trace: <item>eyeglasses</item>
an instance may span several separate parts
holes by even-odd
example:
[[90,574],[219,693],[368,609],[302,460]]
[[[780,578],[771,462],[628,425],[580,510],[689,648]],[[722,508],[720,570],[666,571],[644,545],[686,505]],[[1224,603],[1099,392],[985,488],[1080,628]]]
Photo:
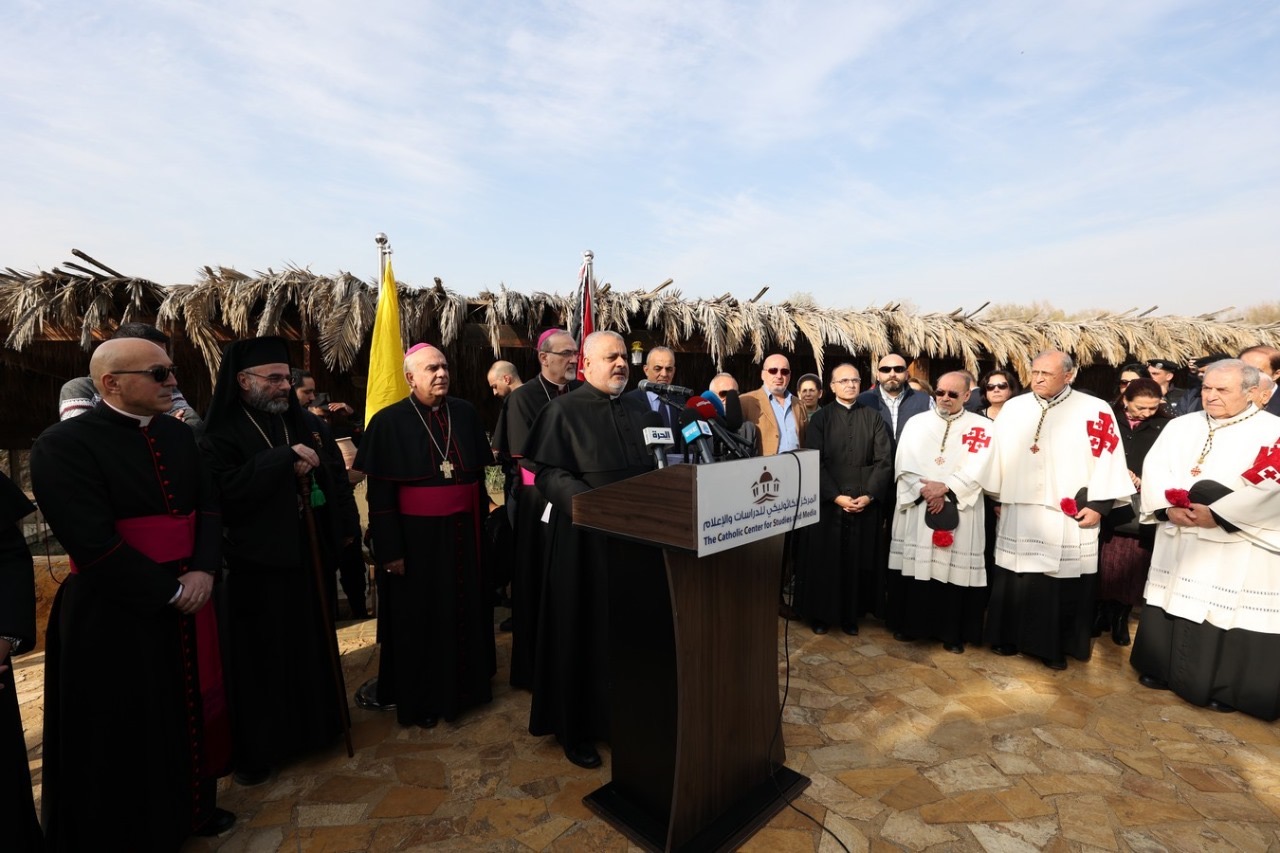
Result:
[[999,390],[1005,390],[1009,388],[1009,383],[1004,382],[1002,383],[990,383],[985,386],[986,390],[990,391]]
[[792,371],[788,368],[770,367],[772,368],[765,368],[765,372],[771,375],[776,375],[789,376]]
[[905,366],[878,366],[878,372],[883,373],[905,373],[907,369]]
[[726,399],[731,391],[725,390],[726,391],[717,392],[717,396],[722,399]]
[[838,385],[855,385],[860,384],[860,379],[854,378],[845,378],[841,379],[833,379],[831,384]]
[[547,354],[566,358],[575,357],[579,354],[579,351],[575,349],[568,349],[560,351],[548,351]]
[[172,375],[177,379],[177,367],[173,365],[168,366],[159,366],[143,370],[123,370],[111,371],[112,375],[130,374],[149,375],[155,382],[163,384],[169,376]]
[[258,374],[248,370],[242,372],[263,380],[269,384],[282,385],[280,384],[292,386],[293,382],[291,374],[272,374],[266,375]]
[[940,399],[944,398],[959,399],[962,395],[961,393],[942,389],[936,389],[933,393],[933,397]]

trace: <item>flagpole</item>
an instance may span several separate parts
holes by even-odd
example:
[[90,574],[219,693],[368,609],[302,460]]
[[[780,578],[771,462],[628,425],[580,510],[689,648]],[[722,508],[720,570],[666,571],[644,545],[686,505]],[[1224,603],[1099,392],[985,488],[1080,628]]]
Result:
[[392,250],[389,244],[389,239],[385,233],[379,232],[374,237],[375,242],[379,248],[379,266],[378,283],[380,288],[385,274],[385,268],[387,257],[392,254]]

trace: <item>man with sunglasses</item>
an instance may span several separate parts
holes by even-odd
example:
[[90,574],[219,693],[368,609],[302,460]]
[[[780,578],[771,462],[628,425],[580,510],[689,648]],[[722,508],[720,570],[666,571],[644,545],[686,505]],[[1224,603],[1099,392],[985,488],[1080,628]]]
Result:
[[[59,589],[50,615],[46,647],[43,798],[49,851],[118,849],[177,850],[190,835],[215,835],[232,827],[235,815],[215,807],[215,780],[230,770],[230,735],[212,596],[214,576],[219,570],[222,523],[216,498],[191,430],[165,414],[170,411],[176,381],[167,352],[147,339],[123,338],[103,342],[90,359],[91,376],[101,399],[90,412],[52,426],[35,441],[30,458],[33,491],[46,520],[72,560],[72,572]],[[122,693],[121,650],[127,649],[129,685]]]
[[[62,387],[59,396],[59,420],[65,420],[83,414],[91,410],[101,398],[96,390],[92,377],[84,376],[67,381]],[[112,339],[136,338],[150,341],[167,350],[171,339],[158,329],[145,323],[134,322],[122,324],[113,335]],[[201,419],[176,386],[171,391],[171,406],[166,414],[183,421],[193,428],[201,425]]]
[[992,451],[992,421],[962,408],[970,393],[971,381],[964,372],[950,372],[939,378],[934,395],[936,402],[933,412],[911,420],[904,429],[896,451],[896,497],[892,514],[892,541],[888,565],[887,623],[899,640],[930,638],[940,640],[947,651],[963,654],[965,643],[981,643],[987,591],[987,577],[985,557],[985,502],[983,492],[972,477],[962,479],[957,472],[977,470]]
[[765,359],[761,374],[762,388],[741,395],[740,399],[744,419],[755,424],[759,434],[762,455],[772,455],[803,447],[807,419],[801,404],[788,390],[791,372],[789,360],[781,354],[772,354]]
[[890,354],[879,359],[876,370],[876,386],[861,393],[858,402],[880,414],[889,430],[895,447],[907,422],[916,415],[929,410],[929,397],[912,389],[907,382],[908,364],[902,355]]
[[515,513],[511,517],[515,563],[511,568],[511,619],[512,646],[510,666],[510,685],[530,690],[533,683],[533,666],[544,572],[544,515],[548,504],[534,486],[534,466],[524,459],[529,431],[543,408],[553,399],[566,395],[583,384],[576,378],[578,347],[573,337],[563,330],[551,328],[540,336],[537,346],[540,373],[505,396],[492,437],[492,444],[497,460],[508,473],[507,499]]
[[330,613],[324,606],[327,589],[316,578],[316,562],[323,577],[333,576],[344,538],[359,535],[359,523],[341,454],[316,417],[303,409],[293,390],[287,343],[275,336],[236,341],[224,352],[200,444],[217,486],[224,513],[223,551],[228,572],[225,592],[237,783],[246,786],[265,783],[274,767],[330,746],[341,730],[346,710],[341,673],[330,665],[337,646]]

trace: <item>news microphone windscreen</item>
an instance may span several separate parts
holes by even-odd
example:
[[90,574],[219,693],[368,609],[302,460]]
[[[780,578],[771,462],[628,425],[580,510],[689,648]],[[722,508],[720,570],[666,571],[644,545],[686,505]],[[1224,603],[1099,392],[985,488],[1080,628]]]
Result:
[[744,421],[739,392],[735,390],[726,391],[723,401],[725,414],[724,418],[726,427],[733,432],[740,429]]
[[723,418],[725,415],[725,409],[723,403],[715,392],[708,390],[703,392],[700,396],[712,404],[715,408],[719,416]]
[[658,413],[651,410],[640,417],[640,424],[642,428],[657,427],[664,427],[665,425],[662,419]]
[[721,420],[713,405],[703,398],[699,396],[689,398],[686,405],[686,409],[694,411],[698,413],[699,417],[706,420]]

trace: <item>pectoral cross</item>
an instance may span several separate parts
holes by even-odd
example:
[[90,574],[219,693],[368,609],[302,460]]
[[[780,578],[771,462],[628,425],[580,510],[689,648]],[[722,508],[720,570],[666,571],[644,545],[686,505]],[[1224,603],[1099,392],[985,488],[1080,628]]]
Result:
[[940,455],[934,460],[936,464],[940,466],[946,462],[945,457]]
[[446,459],[440,464],[439,469],[442,476],[446,479],[452,479],[454,468],[450,460]]
[[1191,469],[1190,472],[1192,476],[1196,476],[1198,477],[1201,473],[1201,468],[1197,465]]
[[1033,454],[1037,454],[1038,453],[1040,449],[1037,444],[1033,444],[1030,449]]

